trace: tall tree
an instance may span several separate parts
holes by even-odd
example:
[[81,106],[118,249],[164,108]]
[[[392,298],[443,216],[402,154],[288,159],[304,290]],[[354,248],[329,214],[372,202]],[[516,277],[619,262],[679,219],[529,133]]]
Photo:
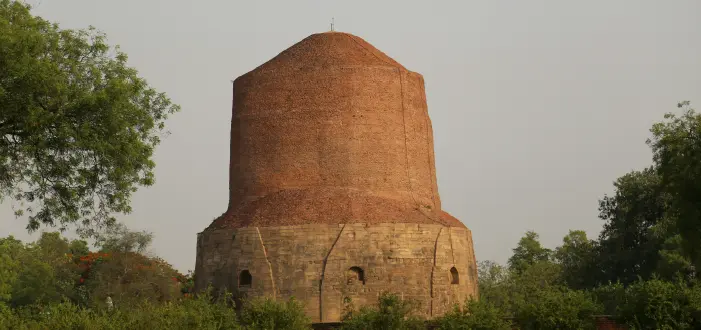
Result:
[[554,255],[557,262],[559,262],[562,268],[562,274],[563,280],[570,288],[581,289],[594,286],[595,284],[593,280],[595,271],[598,267],[596,264],[596,242],[587,238],[586,232],[579,230],[570,230],[568,234],[563,239],[563,243],[560,247],[556,248]]
[[13,306],[21,306],[39,303],[55,303],[74,298],[74,288],[79,276],[80,270],[70,255],[73,246],[82,247],[81,241],[69,241],[57,232],[44,232],[36,242],[25,244],[13,238],[12,236],[0,239],[0,301],[4,300]]
[[152,154],[162,135],[166,118],[179,109],[166,95],[151,88],[136,70],[127,66],[127,55],[105,43],[105,35],[92,28],[85,30],[67,30],[31,14],[29,6],[14,0],[0,0],[0,200],[10,196],[16,201],[17,215],[28,214],[28,230],[33,231],[44,225],[59,225],[63,228],[72,224],[79,224],[87,235],[96,234],[94,229],[114,222],[113,214],[131,212],[130,197],[137,187],[152,185],[154,181]]
[[509,258],[508,263],[509,269],[517,273],[521,273],[531,266],[542,261],[549,261],[553,251],[542,246],[539,240],[539,235],[532,231],[528,231],[520,240],[516,248],[513,249],[513,255]]
[[613,196],[605,196],[599,202],[600,217],[605,223],[599,237],[600,245],[600,256],[601,282],[620,281],[625,284],[630,283],[637,280],[639,276],[645,279],[650,278],[656,271],[660,258],[659,251],[667,233],[659,229],[667,227],[664,221],[670,197],[662,191],[659,176],[655,173],[655,169],[651,167],[640,171],[633,171],[617,179],[614,184],[615,191]]
[[506,311],[509,307],[510,301],[512,273],[505,267],[493,261],[486,260],[478,262],[478,274],[479,296],[480,299],[498,307]]
[[24,244],[12,236],[5,238],[0,238],[0,305],[4,302],[9,302],[12,297],[12,292],[21,270],[21,263],[18,256],[24,249]]
[[674,196],[670,204],[670,210],[674,215],[675,222],[681,236],[681,242],[686,253],[697,267],[701,266],[701,114],[696,113],[688,101],[677,104],[684,112],[680,115],[669,113],[665,115],[665,121],[654,124],[651,130],[653,137],[647,141],[652,150],[657,173],[661,179],[661,183],[665,191]]
[[96,241],[96,245],[99,246],[101,251],[106,252],[116,252],[125,253],[130,252],[143,253],[153,240],[153,234],[146,231],[136,231],[130,230],[127,226],[122,223],[117,223],[104,231]]

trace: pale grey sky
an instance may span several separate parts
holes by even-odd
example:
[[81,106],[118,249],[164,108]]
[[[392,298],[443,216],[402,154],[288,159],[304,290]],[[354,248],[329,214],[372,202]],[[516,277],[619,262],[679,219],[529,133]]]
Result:
[[[612,181],[626,172],[649,165],[652,157],[645,143],[651,125],[683,99],[701,104],[701,0],[479,1],[286,1],[26,0],[35,6],[34,13],[71,29],[94,25],[131,57],[129,62],[154,86],[183,107],[167,124],[172,133],[156,151],[156,185],[135,194],[132,214],[119,218],[132,228],[155,232],[153,251],[183,271],[194,268],[196,235],[227,208],[231,96],[230,80],[249,71],[310,34],[327,31],[334,16],[337,30],[360,36],[408,68],[424,75],[430,115],[433,123],[439,188],[444,209],[463,221],[473,232],[477,259],[505,262],[518,239],[529,229],[539,233],[545,246],[556,247],[569,229],[582,229],[596,238],[603,222],[597,218],[597,200],[612,190]],[[11,234],[26,239],[34,238],[24,231],[26,219],[14,220],[9,204],[0,205],[0,236]]]

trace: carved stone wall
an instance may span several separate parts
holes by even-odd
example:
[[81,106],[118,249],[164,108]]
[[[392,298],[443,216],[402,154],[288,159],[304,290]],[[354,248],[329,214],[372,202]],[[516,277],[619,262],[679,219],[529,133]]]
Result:
[[[391,223],[369,225],[356,223],[352,224],[326,225],[319,224],[273,227],[256,227],[210,230],[199,234],[197,246],[198,262],[196,268],[198,289],[211,284],[217,288],[226,288],[238,294],[251,297],[264,296],[285,299],[293,296],[304,304],[307,312],[314,322],[339,322],[346,297],[356,306],[375,303],[379,294],[384,291],[394,292],[420,303],[420,313],[427,317],[441,315],[450,309],[454,303],[463,303],[468,296],[477,294],[477,273],[471,233],[468,229],[431,224],[413,224]],[[239,279],[244,270],[252,276],[250,286],[240,286]],[[457,275],[457,282],[451,272],[451,267]]]

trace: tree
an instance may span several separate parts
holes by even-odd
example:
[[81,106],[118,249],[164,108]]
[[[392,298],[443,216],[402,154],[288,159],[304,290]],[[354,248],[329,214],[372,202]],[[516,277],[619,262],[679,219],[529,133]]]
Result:
[[14,237],[10,236],[9,237],[0,239],[0,306],[4,302],[9,302],[12,297],[12,292],[21,270],[21,266],[18,254],[22,252],[24,246],[21,241],[17,240]]
[[[494,320],[495,312],[490,309],[496,307],[499,315],[512,317],[518,328],[523,329],[582,329],[593,328],[593,316],[602,311],[604,307],[595,301],[593,296],[586,291],[570,289],[563,281],[563,265],[544,258],[529,258],[538,260],[528,264],[519,272],[506,272],[495,263],[481,263],[482,274],[491,274],[491,276],[484,276],[486,283],[480,283],[480,289],[485,288],[480,294],[480,305],[478,311],[485,315],[476,315],[470,320],[460,317],[459,313],[453,312],[444,328],[457,329],[466,323],[479,328],[482,321]],[[528,242],[532,243],[537,238],[530,234]],[[472,329],[463,326],[462,329]]]
[[495,262],[487,260],[478,262],[478,278],[479,294],[480,300],[495,306],[503,310],[508,310],[510,302],[511,286],[512,275],[507,268]]
[[310,329],[311,321],[304,311],[304,306],[293,298],[286,301],[278,302],[268,298],[260,298],[248,301],[243,306],[240,313],[240,322],[244,329],[253,330],[283,329],[296,330],[303,330]]
[[96,246],[100,247],[101,251],[106,252],[115,252],[126,253],[128,252],[143,253],[153,240],[153,234],[146,231],[132,231],[122,223],[117,223],[107,229],[96,239]]
[[685,283],[665,281],[654,279],[646,281],[638,281],[626,288],[624,294],[617,303],[616,313],[619,320],[627,325],[632,329],[701,329],[701,307],[698,303],[701,292],[698,287],[688,287]]
[[701,266],[701,212],[701,114],[696,113],[687,100],[678,104],[678,107],[684,110],[680,116],[671,113],[665,114],[665,121],[654,124],[651,130],[653,137],[647,141],[653,152],[653,159],[656,171],[660,178],[664,191],[673,196],[669,206],[682,239],[681,241],[684,251],[691,259],[696,266]]
[[80,294],[76,300],[81,304],[93,307],[104,306],[107,297],[111,298],[115,306],[120,308],[142,302],[147,301],[152,303],[172,301],[181,298],[181,285],[179,281],[180,274],[169,264],[160,258],[152,258],[136,253],[131,252],[119,253],[92,253],[86,256],[82,256],[79,261],[82,271],[76,291]]
[[58,232],[44,232],[41,236],[35,243],[28,246],[29,249],[36,248],[39,259],[51,269],[52,278],[45,279],[51,291],[54,292],[53,297],[53,301],[59,301],[65,298],[74,299],[74,288],[80,271],[77,265],[73,262],[74,258],[71,252],[71,247],[81,243],[72,242],[65,238]]
[[468,300],[462,309],[457,306],[451,311],[447,313],[442,317],[438,319],[438,329],[443,330],[512,330],[513,326],[510,321],[506,320],[506,316],[503,311],[490,303],[484,301]]
[[659,250],[666,234],[655,228],[665,228],[664,221],[670,196],[662,192],[660,179],[652,166],[641,171],[633,171],[617,179],[614,184],[615,192],[613,196],[605,196],[599,202],[600,218],[606,221],[599,237],[600,245],[601,283],[620,281],[624,284],[632,283],[640,277],[647,279],[655,273],[660,259]]
[[392,293],[382,293],[378,298],[378,302],[376,308],[366,306],[357,311],[346,311],[343,317],[344,321],[341,329],[350,330],[400,330],[425,329],[425,325],[423,321],[416,316],[412,315],[415,310],[416,306],[413,301],[403,299],[397,295]]
[[122,223],[117,223],[105,229],[95,241],[95,245],[101,249],[98,253],[90,253],[80,257],[81,266],[84,270],[81,275],[79,288],[81,304],[96,305],[102,304],[109,295],[116,304],[129,304],[140,300],[161,301],[170,301],[179,297],[182,292],[182,281],[186,279],[166,262],[156,257],[149,257],[143,254],[152,242],[153,234],[146,231],[133,231]]
[[139,187],[154,184],[152,153],[160,141],[166,117],[180,109],[166,95],[151,88],[135,69],[127,67],[127,55],[105,44],[105,35],[92,28],[85,30],[66,30],[31,14],[29,6],[10,0],[0,0],[0,199],[11,197],[17,202],[17,215],[28,214],[28,230],[33,231],[44,225],[59,225],[62,229],[77,223],[85,235],[96,235],[96,229],[114,222],[113,214],[131,212],[130,197]]
[[606,221],[599,236],[597,272],[592,275],[601,284],[619,281],[626,285],[635,282],[638,278],[649,279],[656,273],[666,279],[672,279],[679,276],[688,277],[694,273],[689,259],[685,257],[681,247],[681,236],[675,220],[675,214],[670,207],[676,198],[674,194],[665,191],[662,180],[655,167],[649,167],[641,171],[633,171],[617,179],[614,184],[615,192],[613,196],[605,196],[599,203],[600,218]]
[[520,240],[516,248],[513,249],[514,254],[508,260],[509,269],[517,273],[521,273],[527,269],[530,266],[540,261],[549,261],[552,253],[551,250],[543,247],[539,241],[539,235],[532,231],[528,231]]
[[508,279],[509,275],[508,269],[501,265],[493,261],[488,260],[478,262],[478,278],[479,290],[480,294],[491,289],[491,288],[496,287],[501,284]]
[[584,291],[573,290],[563,286],[549,286],[539,290],[534,290],[527,295],[528,299],[518,303],[515,308],[514,314],[515,320],[520,329],[526,330],[531,329],[535,330],[540,329],[595,329],[594,316],[600,313],[604,309],[601,305],[596,303],[593,298],[588,292]]
[[36,242],[25,244],[11,237],[0,239],[0,259],[4,261],[0,268],[0,272],[4,275],[0,279],[0,301],[4,300],[16,307],[42,303],[46,304],[59,302],[66,299],[73,299],[75,285],[80,271],[70,255],[70,247],[73,243],[64,238],[57,232],[43,233]]
[[85,240],[72,240],[69,245],[69,250],[71,255],[86,255],[90,253],[90,250],[88,244]]
[[554,256],[556,260],[562,267],[562,276],[565,283],[571,288],[582,289],[594,286],[593,280],[597,268],[596,261],[596,242],[588,239],[586,233],[580,230],[570,230],[568,234],[563,239],[563,245],[555,249]]
[[[16,277],[12,284],[11,292],[10,305],[14,307],[25,306],[40,303],[51,303],[61,301],[69,292],[69,288],[64,286],[54,267],[58,262],[55,257],[60,253],[47,253],[38,243],[22,244],[18,240],[11,250],[4,253],[14,262],[20,266],[16,270]],[[50,238],[44,240],[49,241],[53,236],[49,234]]]

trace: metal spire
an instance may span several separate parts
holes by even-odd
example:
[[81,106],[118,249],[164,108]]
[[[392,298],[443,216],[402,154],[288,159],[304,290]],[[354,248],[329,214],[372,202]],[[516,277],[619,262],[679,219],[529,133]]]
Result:
[[331,27],[331,31],[334,31],[334,19],[332,16]]

